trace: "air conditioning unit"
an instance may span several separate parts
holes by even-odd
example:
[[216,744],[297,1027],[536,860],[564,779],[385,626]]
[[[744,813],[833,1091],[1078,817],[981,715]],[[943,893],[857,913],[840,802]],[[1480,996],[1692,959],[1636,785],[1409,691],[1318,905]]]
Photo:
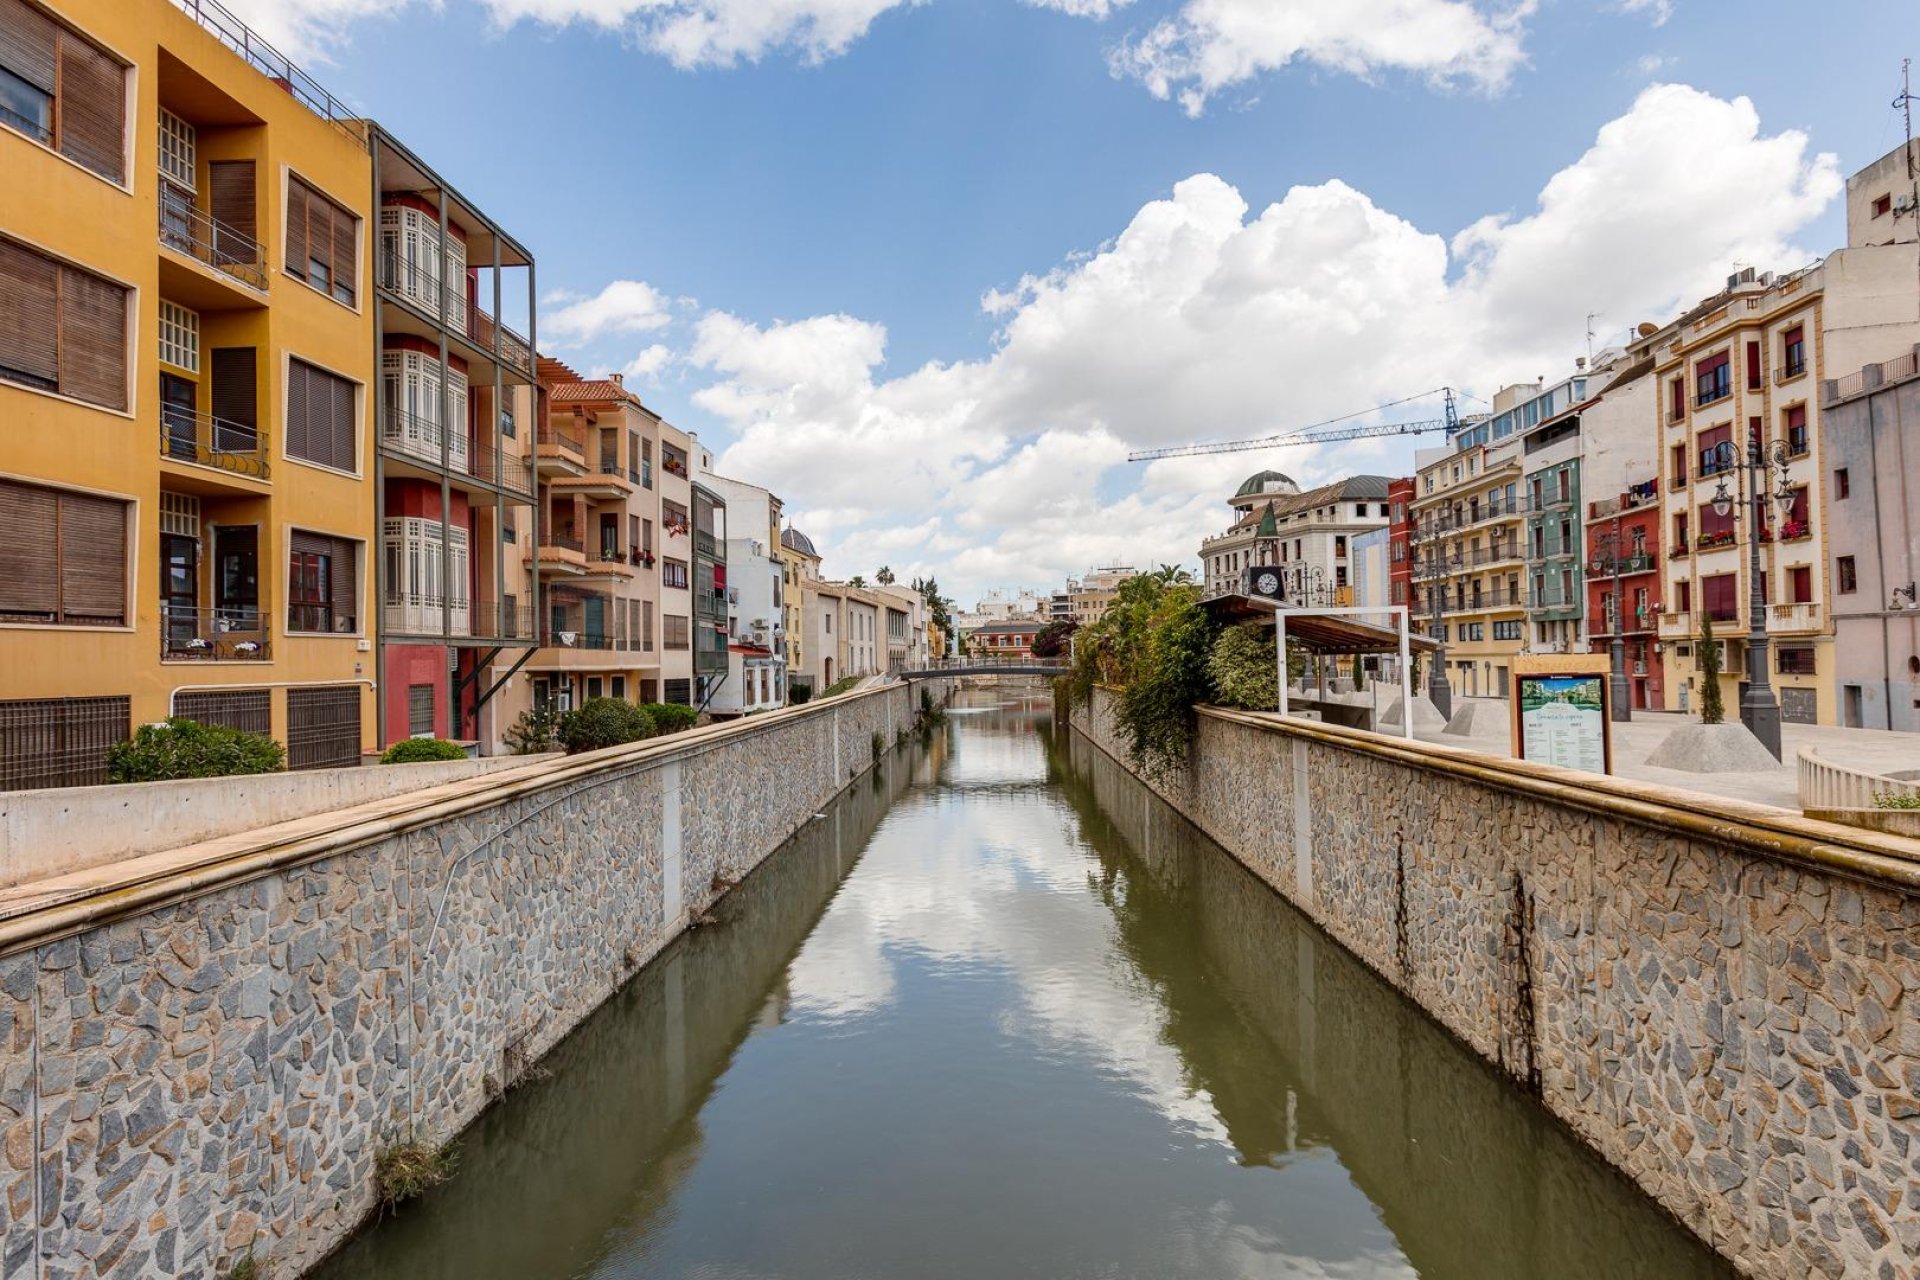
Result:
[[1915,197],[1909,193],[1895,196],[1892,205],[1893,212],[1898,213],[1912,212],[1915,208]]

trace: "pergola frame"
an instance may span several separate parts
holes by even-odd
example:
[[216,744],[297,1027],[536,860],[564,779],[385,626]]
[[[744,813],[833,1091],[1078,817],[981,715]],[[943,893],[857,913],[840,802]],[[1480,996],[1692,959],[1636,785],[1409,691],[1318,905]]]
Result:
[[1286,655],[1286,626],[1289,615],[1296,617],[1354,617],[1387,615],[1393,618],[1397,632],[1403,695],[1403,737],[1410,742],[1414,737],[1414,718],[1409,611],[1406,605],[1291,608],[1283,603],[1275,603],[1276,655],[1279,694],[1277,711],[1283,716],[1291,714]]

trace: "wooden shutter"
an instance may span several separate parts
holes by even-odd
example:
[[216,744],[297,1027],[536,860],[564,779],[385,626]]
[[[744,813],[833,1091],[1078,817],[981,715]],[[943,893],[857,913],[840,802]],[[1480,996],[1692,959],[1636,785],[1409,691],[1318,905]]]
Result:
[[20,0],[0,0],[0,61],[13,73],[47,94],[54,93],[58,26],[35,7]]
[[334,296],[351,303],[357,294],[357,219],[337,207],[330,210],[332,227],[332,242],[330,248],[330,257]]
[[286,456],[313,461],[312,431],[308,406],[308,384],[312,370],[300,361],[292,359],[289,363],[286,392],[286,437],[284,449]]
[[46,257],[14,242],[0,239],[0,371],[45,385],[50,390],[58,384],[56,347],[59,266]]
[[79,164],[114,181],[123,182],[125,174],[126,70],[122,65],[92,45],[63,30],[59,47],[59,88],[56,98],[59,150]]
[[216,225],[214,232],[216,248],[223,258],[250,264],[258,260],[257,241],[255,166],[252,160],[211,161],[209,165],[210,213]]
[[339,630],[342,620],[350,622],[357,617],[357,543],[347,539],[297,530],[291,536],[291,557],[295,559],[303,555],[326,556],[329,567],[326,602],[332,611],[335,629]]
[[357,452],[354,431],[354,397],[352,384],[345,379],[329,374],[320,374],[328,394],[327,403],[326,432],[331,465],[341,470],[353,471],[357,463]]
[[117,410],[127,408],[127,289],[70,266],[61,268],[61,296],[59,338],[59,388],[62,394]]
[[210,354],[211,413],[223,423],[256,431],[258,424],[258,376],[256,348],[214,348]]
[[59,494],[60,591],[63,621],[123,624],[126,617],[127,504],[117,500],[73,493]]
[[310,216],[310,191],[299,179],[289,177],[287,188],[285,267],[288,272],[304,279],[308,278],[309,258],[307,250]]
[[358,463],[355,434],[354,385],[347,380],[295,359],[289,365],[287,454],[326,466],[352,472]]
[[0,480],[0,525],[7,533],[0,541],[0,618],[26,614],[52,621],[58,610],[57,533],[57,495],[52,490]]

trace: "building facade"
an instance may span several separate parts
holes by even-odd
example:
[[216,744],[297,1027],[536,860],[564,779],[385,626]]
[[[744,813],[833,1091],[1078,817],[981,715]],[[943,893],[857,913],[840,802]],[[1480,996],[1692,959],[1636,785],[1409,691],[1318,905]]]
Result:
[[811,685],[812,677],[802,675],[809,670],[805,660],[806,638],[804,583],[819,578],[821,558],[812,540],[800,530],[789,527],[780,533],[778,552],[783,575],[784,639],[789,679],[802,677]]
[[1289,601],[1301,605],[1352,605],[1352,539],[1388,525],[1388,477],[1356,476],[1303,492],[1291,478],[1277,471],[1263,471],[1248,477],[1227,501],[1235,517],[1226,532],[1204,539],[1200,549],[1203,588],[1209,597],[1247,591],[1249,569],[1279,565]]
[[[1480,435],[1462,432],[1451,444],[1418,452],[1410,545],[1414,624],[1446,645],[1447,675],[1455,696],[1506,697],[1513,658],[1526,647],[1525,503],[1521,442],[1510,428],[1496,443],[1485,443]],[[1503,392],[1494,403],[1503,413],[1514,398]]]
[[8,86],[0,138],[0,420],[0,519],[9,531],[0,572],[0,789],[106,782],[106,750],[138,725],[178,714],[271,735],[287,745],[292,768],[354,763],[377,744],[373,602],[375,358],[369,134],[290,63],[270,79],[167,0],[0,0],[0,72]]
[[728,625],[728,672],[708,704],[715,716],[730,717],[785,706],[787,689],[786,598],[785,566],[780,554],[782,504],[779,498],[763,487],[707,473],[700,482],[724,498],[730,535],[726,541]]
[[1920,599],[1916,598],[1916,577],[1920,575],[1920,344],[1905,355],[1825,382],[1822,389],[1823,501],[1831,566],[1836,721],[1849,727],[1920,732]]

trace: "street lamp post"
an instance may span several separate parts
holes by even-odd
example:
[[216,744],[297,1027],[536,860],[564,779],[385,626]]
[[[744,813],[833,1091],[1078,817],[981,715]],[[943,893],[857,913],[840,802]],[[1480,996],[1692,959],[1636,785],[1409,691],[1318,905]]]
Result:
[[[1415,559],[1416,567],[1424,564],[1430,617],[1430,634],[1436,645],[1429,659],[1428,697],[1441,717],[1450,721],[1452,712],[1450,683],[1446,673],[1446,650],[1443,627],[1444,580],[1442,576],[1446,561],[1443,548],[1442,516],[1435,514],[1431,527],[1425,528]],[[1410,717],[1413,695],[1411,672],[1406,674],[1408,712]],[[1416,530],[1423,527],[1421,522],[1415,522]]]
[[1756,437],[1749,440],[1744,460],[1731,440],[1718,443],[1709,453],[1721,477],[1712,502],[1714,510],[1723,517],[1736,515],[1737,502],[1729,492],[1724,474],[1737,467],[1750,473],[1747,484],[1751,499],[1749,541],[1750,592],[1747,649],[1748,683],[1741,700],[1741,720],[1778,761],[1783,758],[1780,710],[1769,680],[1763,568],[1761,562],[1761,536],[1766,524],[1767,474],[1770,467],[1778,472],[1777,484],[1771,496],[1779,503],[1783,519],[1790,515],[1795,496],[1788,479],[1789,455],[1784,441],[1776,441],[1768,448]]
[[1612,583],[1612,617],[1609,621],[1610,684],[1611,718],[1616,722],[1631,722],[1630,690],[1625,666],[1624,609],[1620,551],[1620,520],[1617,512],[1612,518],[1611,531],[1601,539],[1611,561]]

